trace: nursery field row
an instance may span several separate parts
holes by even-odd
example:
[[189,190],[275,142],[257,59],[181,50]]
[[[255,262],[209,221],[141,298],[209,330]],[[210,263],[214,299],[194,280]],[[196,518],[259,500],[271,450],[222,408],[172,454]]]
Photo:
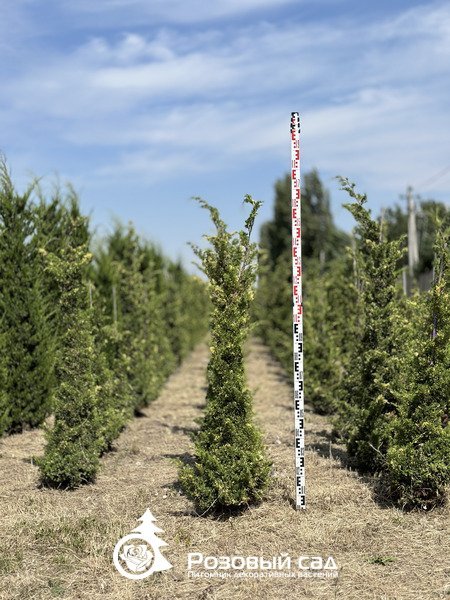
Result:
[[[36,487],[40,474],[32,458],[42,452],[45,441],[39,429],[3,438],[0,443],[0,524],[3,545],[0,566],[0,599],[5,600],[65,598],[69,600],[155,600],[163,598],[240,600],[246,598],[277,600],[281,597],[307,597],[312,599],[377,600],[384,597],[394,600],[437,600],[447,598],[446,557],[450,556],[449,507],[437,509],[428,514],[406,513],[379,504],[373,492],[375,479],[349,471],[345,446],[333,441],[329,420],[306,407],[306,450],[308,509],[297,513],[294,508],[292,396],[290,382],[262,344],[252,340],[245,358],[249,384],[254,396],[256,421],[263,431],[264,443],[272,463],[272,481],[265,502],[240,514],[220,519],[199,517],[178,483],[178,460],[191,460],[194,449],[190,435],[204,409],[205,369],[210,355],[207,346],[201,343],[168,380],[157,399],[119,435],[114,452],[104,455],[96,482],[70,492]],[[333,556],[339,568],[338,580],[248,580],[190,579],[187,575],[187,553],[200,551],[205,556],[239,555],[272,557],[284,552],[292,555]],[[163,552],[174,568],[138,583],[119,576],[112,563],[112,551],[118,539],[130,530],[148,507],[153,513],[168,545]]]

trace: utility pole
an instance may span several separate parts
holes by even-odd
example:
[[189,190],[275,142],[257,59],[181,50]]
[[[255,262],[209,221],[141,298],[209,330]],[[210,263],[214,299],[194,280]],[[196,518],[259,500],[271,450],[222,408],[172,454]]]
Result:
[[412,282],[414,275],[414,271],[419,261],[416,216],[416,208],[413,193],[413,188],[408,185],[406,192],[408,219],[408,258],[409,274]]
[[380,243],[384,241],[385,235],[384,237],[385,219],[385,208],[383,207],[381,207],[380,220],[380,235],[379,237]]

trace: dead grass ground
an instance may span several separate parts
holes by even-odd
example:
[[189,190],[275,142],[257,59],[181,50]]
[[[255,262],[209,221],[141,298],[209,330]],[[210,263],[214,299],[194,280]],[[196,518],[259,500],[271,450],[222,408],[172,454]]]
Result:
[[[295,598],[361,600],[421,600],[450,598],[450,512],[448,506],[427,514],[405,513],[375,504],[369,484],[343,467],[344,449],[330,442],[328,419],[307,411],[307,511],[297,512],[292,508],[292,448],[293,426],[291,390],[280,369],[262,345],[252,341],[247,364],[250,387],[255,390],[255,407],[274,466],[274,478],[267,502],[229,519],[200,518],[193,513],[191,503],[178,492],[176,459],[193,450],[189,435],[204,403],[207,348],[201,344],[167,383],[160,397],[121,434],[115,451],[104,457],[97,483],[71,492],[36,489],[38,472],[31,459],[43,448],[42,433],[35,431],[0,440],[0,598],[7,600],[53,599],[128,600],[161,599],[272,600]],[[268,558],[286,552],[292,555],[332,555],[339,565],[338,580],[268,579],[245,580],[191,579],[187,577],[187,553],[196,551],[209,555],[262,555]],[[116,541],[136,526],[136,520],[148,506],[155,515],[168,546],[163,553],[175,568],[135,583],[116,573],[111,558]]]

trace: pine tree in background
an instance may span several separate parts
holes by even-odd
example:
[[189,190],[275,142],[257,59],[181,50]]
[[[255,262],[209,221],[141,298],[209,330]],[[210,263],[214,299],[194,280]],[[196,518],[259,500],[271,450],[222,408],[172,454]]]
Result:
[[52,275],[59,290],[63,337],[56,369],[57,383],[55,394],[54,426],[46,433],[47,443],[44,456],[38,460],[42,483],[49,486],[72,488],[93,480],[97,471],[100,453],[104,446],[104,425],[99,408],[98,380],[95,372],[97,351],[93,331],[92,314],[89,304],[89,292],[86,283],[87,271],[92,259],[86,239],[87,221],[77,213],[76,206],[71,206],[70,219],[66,224],[67,243],[60,256],[42,250],[48,272]]
[[449,345],[450,333],[449,247],[450,243],[450,229],[445,230],[438,220],[434,250],[435,259],[433,288],[426,294],[424,303],[418,296],[410,301],[411,309],[418,324],[418,332],[404,359],[399,377],[400,405],[398,417],[393,421],[391,430],[392,440],[387,453],[387,483],[388,493],[402,507],[411,508],[415,507],[428,508],[443,500],[446,486],[450,481],[450,349]]
[[[334,225],[330,209],[329,193],[324,187],[316,170],[305,174],[302,189],[302,247],[304,282],[304,322],[306,398],[318,412],[330,412],[335,404],[335,390],[341,379],[346,359],[346,352],[338,346],[346,335],[351,336],[354,310],[352,289],[336,276],[349,268],[345,248],[350,239]],[[261,251],[259,280],[254,313],[257,320],[257,331],[290,376],[293,368],[292,341],[292,292],[291,185],[290,174],[276,182],[274,215],[272,220],[264,224],[261,230]],[[339,328],[332,323],[338,316]]]
[[[303,176],[301,196],[302,226],[302,257],[306,262],[310,259],[320,260],[324,262],[341,255],[349,241],[348,235],[336,228],[331,214],[329,192],[325,189],[317,171],[314,169]],[[291,229],[292,225],[291,212],[291,179],[289,173],[283,178],[278,180],[275,184],[275,198],[273,219],[262,226],[261,233],[261,247],[267,251],[270,265],[274,268],[280,256],[290,258],[291,254],[292,236]]]
[[395,384],[399,366],[399,350],[392,332],[396,315],[395,303],[396,297],[397,264],[402,252],[400,248],[402,240],[386,242],[380,234],[380,224],[371,218],[369,210],[365,208],[366,196],[356,193],[354,184],[340,177],[342,187],[355,201],[351,204],[345,205],[356,220],[358,275],[360,283],[360,306],[362,310],[361,335],[355,339],[345,379],[342,386],[341,428],[346,438],[348,451],[354,457],[358,468],[362,471],[375,472],[383,469],[389,438],[389,423],[396,413],[397,407]]
[[256,245],[249,241],[259,204],[247,195],[244,200],[251,205],[251,212],[245,224],[245,230],[235,233],[229,233],[216,208],[199,199],[201,206],[208,210],[217,231],[216,235],[206,236],[212,247],[204,250],[194,246],[194,251],[202,262],[202,268],[209,280],[211,301],[213,307],[210,324],[211,338],[211,357],[207,371],[208,386],[207,393],[207,405],[200,429],[195,438],[195,465],[184,465],[180,472],[180,481],[187,495],[194,500],[199,509],[203,511],[242,507],[252,502],[261,500],[268,483],[270,464],[266,458],[260,432],[252,422],[252,396],[246,385],[243,357],[243,345],[248,334],[250,323],[250,307],[254,292],[253,287],[256,276]]
[[40,259],[33,241],[35,231],[34,210],[31,199],[34,184],[22,195],[16,193],[6,166],[3,161],[0,165],[0,303],[0,336],[3,342],[3,367],[6,371],[2,403],[8,406],[1,419],[3,431],[19,432],[28,427],[34,427],[41,424],[50,411],[53,382],[53,365],[54,355],[53,340],[47,315],[48,309],[42,277],[42,271]]

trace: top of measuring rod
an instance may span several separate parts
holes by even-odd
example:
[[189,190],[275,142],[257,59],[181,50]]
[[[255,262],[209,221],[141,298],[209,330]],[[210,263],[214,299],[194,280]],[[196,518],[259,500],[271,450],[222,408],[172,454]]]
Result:
[[293,131],[296,126],[297,126],[298,131],[300,132],[300,124],[299,113],[297,112],[292,112],[291,115],[291,132]]

